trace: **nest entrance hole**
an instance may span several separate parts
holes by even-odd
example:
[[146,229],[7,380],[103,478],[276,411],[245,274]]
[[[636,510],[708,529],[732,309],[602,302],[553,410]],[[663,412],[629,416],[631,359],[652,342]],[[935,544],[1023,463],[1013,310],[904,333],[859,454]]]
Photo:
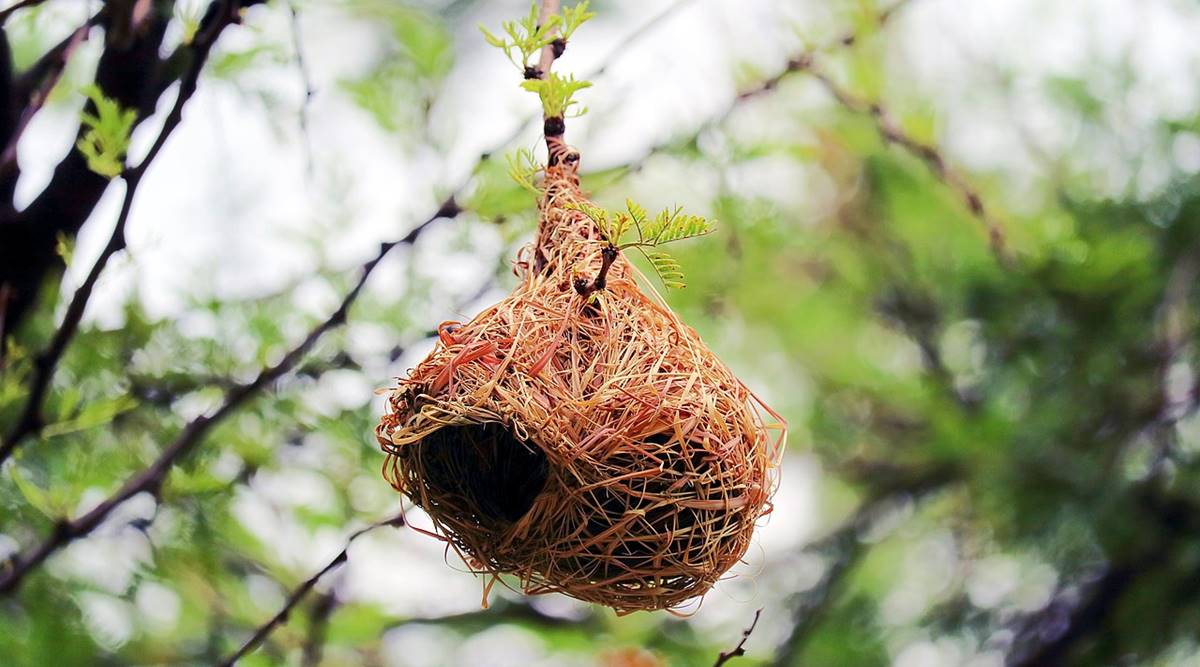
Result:
[[515,522],[527,513],[544,487],[549,473],[548,461],[541,449],[532,443],[519,440],[504,425],[497,423],[446,426],[427,436],[416,446],[424,468],[423,481],[430,496],[445,502],[452,498],[463,504],[460,509],[472,514],[481,525],[493,525],[499,522]]

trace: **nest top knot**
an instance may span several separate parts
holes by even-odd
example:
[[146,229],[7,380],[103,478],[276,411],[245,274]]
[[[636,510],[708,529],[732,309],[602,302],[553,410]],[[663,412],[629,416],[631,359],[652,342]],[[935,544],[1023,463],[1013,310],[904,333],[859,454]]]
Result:
[[[519,286],[507,297],[465,324],[449,323],[440,328],[440,343],[393,391],[376,435],[388,456],[384,474],[392,484],[428,513],[440,534],[477,573],[513,575],[528,594],[555,591],[625,612],[672,608],[703,594],[745,554],[757,519],[767,513],[786,431],[781,418],[752,394],[673,312],[638,289],[635,269],[608,245],[596,225],[577,206],[584,201],[576,175],[579,154],[567,149],[546,169],[537,239],[518,256]],[[578,285],[608,265],[604,288],[583,294]]]

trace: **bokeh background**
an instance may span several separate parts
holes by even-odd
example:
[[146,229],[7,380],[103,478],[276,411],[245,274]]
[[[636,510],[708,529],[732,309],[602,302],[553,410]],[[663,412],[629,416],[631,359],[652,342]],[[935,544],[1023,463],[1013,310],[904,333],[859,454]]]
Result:
[[[690,285],[663,296],[792,428],[778,496],[744,563],[683,617],[647,612],[624,617],[559,596],[527,598],[498,586],[483,611],[483,584],[439,542],[409,528],[379,527],[352,540],[344,564],[327,573],[243,665],[712,665],[762,610],[737,664],[827,666],[1200,665],[1200,457],[1194,287],[1200,267],[1200,6],[1190,0],[861,0],[765,2],[600,0],[556,68],[596,82],[578,96],[590,112],[568,123],[567,140],[583,152],[584,186],[612,207],[630,196],[652,209],[679,204],[719,220],[718,234],[675,247]],[[535,202],[506,177],[503,152],[539,145],[536,99],[518,88],[519,75],[477,32],[523,14],[529,5],[511,1],[271,0],[222,33],[178,127],[141,182],[127,225],[128,247],[112,258],[48,392],[45,429],[23,440],[0,478],[0,558],[19,558],[54,532],[56,520],[84,515],[151,462],[191,419],[217,409],[226,391],[278,360],[338,307],[366,260],[428,219],[451,192],[463,213],[433,221],[384,257],[346,317],[290,371],[224,419],[175,465],[158,493],[139,492],[0,598],[0,664],[213,664],[231,653],[344,548],[353,532],[395,513],[400,499],[379,474],[383,459],[373,436],[383,389],[430,350],[437,322],[467,319],[513,286],[510,260],[533,233]],[[111,233],[125,189],[116,178],[77,234],[60,238],[65,272],[51,271],[40,301],[9,334],[0,373],[0,432],[15,428],[41,351]],[[87,86],[108,43],[95,27],[20,140],[13,210],[30,206],[74,147]],[[23,71],[101,8],[98,2],[51,0],[13,14],[4,26],[16,72]],[[158,51],[170,54],[207,2],[155,0],[152,20],[169,22]],[[133,136],[132,162],[149,149],[176,94],[171,87]],[[414,508],[411,525],[430,526]]]

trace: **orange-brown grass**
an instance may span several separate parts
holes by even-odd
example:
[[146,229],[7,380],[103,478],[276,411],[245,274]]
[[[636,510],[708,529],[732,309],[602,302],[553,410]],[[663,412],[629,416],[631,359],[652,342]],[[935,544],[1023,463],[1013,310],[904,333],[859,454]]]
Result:
[[635,269],[620,255],[609,271],[605,288],[585,297],[572,284],[597,275],[605,242],[591,220],[569,205],[584,201],[575,171],[577,158],[547,168],[537,239],[518,256],[519,286],[507,297],[463,325],[442,326],[440,344],[391,393],[376,436],[387,455],[384,472],[390,483],[428,513],[438,532],[474,571],[488,575],[513,574],[527,593],[559,592],[619,611],[671,609],[703,594],[746,553],[756,521],[768,512],[786,432],[782,419],[753,395],[672,311],[637,287]]

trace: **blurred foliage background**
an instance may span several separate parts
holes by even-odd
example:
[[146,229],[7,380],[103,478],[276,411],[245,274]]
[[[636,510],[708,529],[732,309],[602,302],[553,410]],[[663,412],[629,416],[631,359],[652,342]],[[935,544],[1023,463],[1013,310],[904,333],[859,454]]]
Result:
[[[643,613],[622,617],[557,596],[527,598],[502,589],[480,610],[482,587],[438,542],[409,528],[369,527],[395,514],[400,500],[378,473],[383,459],[372,436],[383,388],[429,350],[436,322],[467,318],[515,284],[509,261],[533,231],[534,201],[505,175],[503,151],[537,144],[536,105],[475,30],[524,13],[522,2],[330,0],[256,2],[225,26],[226,0],[48,1],[4,15],[4,133],[18,149],[3,168],[0,429],[11,452],[0,469],[0,662],[7,665],[212,664],[227,658],[286,606],[291,610],[241,665],[709,665],[735,646],[759,608],[762,617],[732,665],[1200,665],[1200,430],[1195,285],[1200,267],[1200,97],[1195,81],[1200,7],[1188,0],[819,2],[603,1],[555,68],[597,77],[580,97],[591,113],[569,125],[567,139],[582,151],[586,189],[613,208],[630,195],[652,208],[679,203],[720,220],[717,235],[676,247],[690,286],[664,296],[742,378],[792,424],[777,504],[743,565],[685,617]],[[134,165],[151,149],[204,39],[217,38],[179,125],[138,185],[125,231],[53,373],[38,420],[23,413],[72,300],[108,243],[128,186],[88,173],[75,146],[90,82],[141,114],[128,151]],[[339,311],[367,262],[384,249],[356,301]]]

